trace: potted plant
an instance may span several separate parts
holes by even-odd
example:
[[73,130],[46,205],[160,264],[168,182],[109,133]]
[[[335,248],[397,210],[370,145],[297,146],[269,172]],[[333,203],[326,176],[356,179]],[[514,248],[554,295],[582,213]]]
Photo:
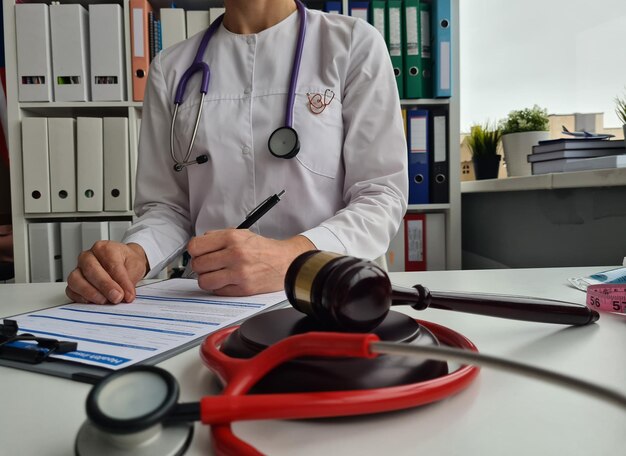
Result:
[[502,139],[505,162],[508,176],[524,176],[531,175],[531,166],[527,159],[528,155],[532,153],[532,146],[537,145],[541,141],[549,139],[549,121],[547,110],[535,105],[531,108],[511,111],[506,118],[500,122],[500,127],[502,131]]
[[624,134],[624,138],[626,138],[626,97],[616,97],[615,100],[616,105],[615,110],[618,119],[622,124]]
[[496,124],[492,125],[488,122],[483,125],[476,125],[472,126],[467,141],[468,146],[472,154],[472,158],[476,179],[488,179],[497,178],[501,157],[498,153],[498,146],[501,139],[501,130]]

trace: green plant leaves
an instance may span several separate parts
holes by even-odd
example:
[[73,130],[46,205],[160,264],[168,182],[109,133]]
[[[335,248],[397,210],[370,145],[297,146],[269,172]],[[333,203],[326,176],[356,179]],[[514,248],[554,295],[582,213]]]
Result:
[[502,133],[501,129],[497,125],[493,125],[488,122],[482,125],[475,125],[471,127],[470,134],[467,139],[467,143],[472,153],[472,157],[477,157],[497,155],[498,145],[501,139]]
[[532,107],[519,110],[514,110],[509,113],[507,117],[500,122],[500,127],[502,131],[502,134],[531,131],[545,131],[549,130],[549,120],[547,110],[539,107],[537,104]]

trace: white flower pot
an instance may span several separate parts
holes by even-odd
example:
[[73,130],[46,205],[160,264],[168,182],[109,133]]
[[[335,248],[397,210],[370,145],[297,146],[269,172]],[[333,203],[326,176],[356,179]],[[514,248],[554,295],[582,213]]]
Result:
[[504,153],[504,156],[508,177],[519,176],[526,176],[531,175],[531,164],[527,161],[527,156],[532,153],[532,146],[536,145],[541,141],[549,139],[549,131],[530,131],[528,132],[509,133],[502,136],[502,140]]

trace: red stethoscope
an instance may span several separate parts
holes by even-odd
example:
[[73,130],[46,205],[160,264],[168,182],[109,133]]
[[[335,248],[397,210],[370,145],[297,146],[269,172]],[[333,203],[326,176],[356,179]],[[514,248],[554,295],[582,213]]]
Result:
[[[571,304],[540,300],[528,309],[514,300],[496,302],[488,296],[437,295],[418,285],[409,291],[393,288],[385,272],[371,262],[314,250],[296,258],[286,274],[285,291],[294,308],[261,313],[236,327],[226,328],[208,336],[201,345],[200,352],[203,361],[225,385],[221,395],[204,397],[195,403],[178,403],[179,387],[171,373],[153,366],[134,366],[114,373],[101,380],[89,393],[86,404],[88,420],[81,426],[76,439],[76,454],[81,455],[120,455],[146,456],[184,454],[192,439],[194,421],[210,425],[215,452],[220,455],[260,455],[256,449],[233,434],[230,423],[241,420],[318,418],[363,415],[410,408],[441,400],[467,388],[478,374],[475,359],[479,355],[474,344],[459,333],[438,324],[414,319],[389,309],[392,304],[409,304],[417,310],[431,306],[487,314],[509,309],[509,318],[569,324],[591,324],[598,319],[597,311]],[[457,360],[462,366],[449,373],[447,363],[437,360]],[[422,362],[410,362],[408,356],[420,356]],[[626,398],[616,396],[626,404]]]
[[[294,359],[303,357],[362,358],[374,358],[385,352],[375,347],[379,339],[375,334],[347,333],[309,333],[292,336],[273,345],[250,359],[231,358],[220,350],[222,344],[238,327],[232,327],[215,333],[206,338],[201,347],[202,359],[226,385],[221,395],[204,397],[197,403],[178,403],[179,387],[174,377],[165,370],[152,366],[134,366],[109,375],[92,389],[87,400],[87,414],[89,419],[82,425],[76,440],[76,452],[80,455],[134,455],[183,454],[191,442],[194,420],[211,426],[212,438],[216,454],[225,455],[258,455],[262,454],[253,447],[235,436],[231,428],[231,422],[245,420],[321,418],[369,414],[410,408],[440,400],[466,388],[478,374],[478,367],[464,366],[449,374],[426,381],[390,387],[361,390],[270,394],[246,394],[253,386],[275,367]],[[473,351],[478,351],[471,341],[452,330],[436,324],[419,321],[445,345]]]

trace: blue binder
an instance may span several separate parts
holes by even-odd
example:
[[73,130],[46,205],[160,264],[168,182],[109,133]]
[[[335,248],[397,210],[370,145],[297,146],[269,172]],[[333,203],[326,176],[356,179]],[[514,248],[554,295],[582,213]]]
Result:
[[330,13],[343,14],[343,10],[342,3],[341,1],[327,1],[325,5],[325,11]]
[[407,111],[407,135],[408,157],[409,187],[409,193],[408,204],[426,204],[430,203],[430,196],[429,187],[430,183],[429,172],[429,160],[430,152],[429,129],[430,115],[428,110],[420,109],[411,109]]
[[369,16],[369,0],[350,0],[348,4],[349,16],[356,17],[360,18],[368,22]]
[[432,8],[433,20],[433,54],[434,76],[434,97],[439,98],[444,98],[451,97],[452,91],[452,60],[451,55],[452,51],[451,32],[451,0],[433,0]]

